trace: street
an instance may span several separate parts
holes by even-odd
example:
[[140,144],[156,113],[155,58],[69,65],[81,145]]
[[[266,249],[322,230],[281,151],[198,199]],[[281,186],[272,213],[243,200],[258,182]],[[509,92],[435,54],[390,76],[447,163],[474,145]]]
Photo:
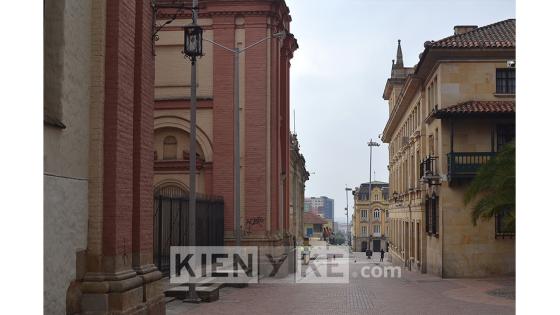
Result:
[[[485,279],[445,279],[403,270],[401,278],[373,278],[366,279],[359,276],[361,268],[373,266],[379,262],[379,252],[369,261],[362,252],[355,253],[350,263],[350,284],[309,284],[263,283],[252,285],[246,288],[235,288],[225,287],[220,290],[220,299],[212,303],[190,304],[177,300],[172,300],[167,303],[167,314],[256,314],[435,314],[515,314],[514,286],[515,278]],[[487,292],[494,292],[493,296]]]

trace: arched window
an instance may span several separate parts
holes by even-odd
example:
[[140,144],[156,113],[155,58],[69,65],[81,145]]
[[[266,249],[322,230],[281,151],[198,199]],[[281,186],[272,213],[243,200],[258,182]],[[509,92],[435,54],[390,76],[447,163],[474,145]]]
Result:
[[176,160],[177,158],[177,141],[175,137],[173,136],[168,136],[164,138],[163,147],[163,159],[166,160]]
[[380,211],[379,209],[375,209],[374,212],[374,219],[379,220],[380,218]]

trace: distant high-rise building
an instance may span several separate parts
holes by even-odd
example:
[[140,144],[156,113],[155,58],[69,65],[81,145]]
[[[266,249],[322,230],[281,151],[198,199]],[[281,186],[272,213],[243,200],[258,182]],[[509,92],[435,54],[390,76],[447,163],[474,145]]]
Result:
[[325,196],[319,197],[313,197],[305,198],[304,209],[305,212],[311,212],[321,216],[327,219],[333,219],[334,215],[334,199],[329,198]]

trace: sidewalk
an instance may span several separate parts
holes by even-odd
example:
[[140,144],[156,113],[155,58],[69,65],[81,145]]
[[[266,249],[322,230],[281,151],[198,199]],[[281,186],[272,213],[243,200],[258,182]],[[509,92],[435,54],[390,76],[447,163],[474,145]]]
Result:
[[[169,315],[186,314],[279,314],[373,314],[515,314],[515,300],[507,297],[507,292],[514,290],[515,278],[485,279],[442,279],[435,276],[402,270],[402,278],[376,278],[350,277],[350,282],[345,284],[327,284],[259,283],[240,289],[223,287],[220,291],[220,300],[212,303],[206,303],[195,305],[173,300],[167,304],[167,310]],[[351,258],[350,272],[359,276],[361,268],[372,266],[392,266],[389,262],[379,262],[379,253],[368,260],[364,253],[353,253]],[[495,294],[487,293],[498,290]]]

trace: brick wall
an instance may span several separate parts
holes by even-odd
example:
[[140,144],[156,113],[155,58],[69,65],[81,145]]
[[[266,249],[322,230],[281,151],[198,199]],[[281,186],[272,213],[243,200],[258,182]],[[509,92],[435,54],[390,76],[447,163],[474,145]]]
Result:
[[134,114],[133,121],[134,125],[133,156],[133,215],[132,220],[133,228],[132,232],[133,252],[133,265],[140,266],[152,262],[153,234],[153,188],[152,184],[153,174],[153,123],[154,117],[153,113],[154,103],[154,60],[152,50],[151,32],[152,24],[152,10],[149,1],[138,1],[136,11],[135,43],[134,92]]
[[[233,193],[233,153],[233,102],[234,104],[233,93],[234,61],[232,53],[222,49],[214,49],[214,113],[213,117],[214,135],[214,155],[213,172],[220,176],[214,176],[213,187],[213,193],[224,197],[225,206],[224,211],[224,228],[227,236],[228,231],[233,231],[234,222],[233,211],[234,194]],[[213,19],[214,40],[228,47],[234,47],[234,16],[215,16]]]
[[[267,60],[267,44],[263,43],[245,51],[246,68],[245,73],[245,124],[245,159],[247,167],[245,171],[245,218],[266,217],[266,194],[264,190],[266,186],[266,112],[267,90],[266,86]],[[267,36],[267,16],[246,16],[245,21],[245,36],[247,45],[255,42]],[[259,224],[251,228],[252,234],[263,234],[266,228],[264,224]]]
[[134,59],[135,53],[134,44],[135,20],[135,1],[115,1],[107,0],[107,30],[106,43],[105,78],[104,135],[104,150],[103,241],[103,256],[131,255],[132,247],[131,233],[132,227],[132,186],[133,174],[132,161],[133,143]]

